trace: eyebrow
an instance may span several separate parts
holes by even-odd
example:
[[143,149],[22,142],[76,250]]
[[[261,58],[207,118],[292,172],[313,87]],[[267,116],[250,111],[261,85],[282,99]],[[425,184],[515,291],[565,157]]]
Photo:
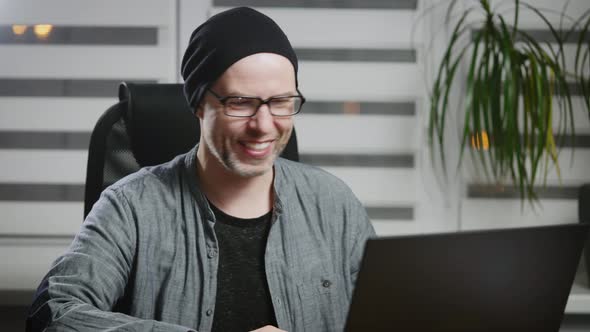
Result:
[[[265,99],[259,96],[256,96],[243,93],[234,91],[229,91],[226,96],[230,96],[249,97],[260,98]],[[270,96],[269,98],[279,97],[290,96],[295,96],[299,95],[298,92],[292,90],[287,92]]]

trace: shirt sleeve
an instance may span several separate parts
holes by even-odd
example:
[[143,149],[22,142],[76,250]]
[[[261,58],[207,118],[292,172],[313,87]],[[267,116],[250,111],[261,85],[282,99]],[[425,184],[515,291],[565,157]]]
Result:
[[376,234],[365,208],[355,196],[351,205],[349,208],[350,212],[349,213],[356,222],[356,229],[352,234],[352,238],[349,255],[351,264],[350,263],[351,271],[350,271],[352,283],[355,284],[362,262],[366,241],[371,238],[376,237]]
[[67,252],[56,260],[38,288],[27,318],[27,331],[76,331],[80,332],[102,330],[147,331],[194,331],[189,328],[153,320],[144,320],[120,313],[112,312],[118,300],[123,297],[132,268],[136,246],[136,225],[133,220],[130,207],[122,193],[110,188],[105,190],[86,219]]

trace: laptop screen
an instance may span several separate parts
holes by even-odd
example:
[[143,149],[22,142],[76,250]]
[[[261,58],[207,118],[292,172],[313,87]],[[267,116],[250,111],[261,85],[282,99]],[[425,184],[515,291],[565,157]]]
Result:
[[367,242],[347,321],[347,331],[393,330],[414,331],[558,331],[589,227],[586,223],[513,229],[407,236],[371,239]]

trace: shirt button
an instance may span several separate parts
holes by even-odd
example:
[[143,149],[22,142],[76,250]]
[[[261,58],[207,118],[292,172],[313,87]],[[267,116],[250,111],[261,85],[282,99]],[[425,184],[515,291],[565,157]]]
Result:
[[207,254],[208,258],[213,258],[217,256],[217,250],[214,248],[210,248],[207,250]]
[[206,312],[207,317],[208,316],[211,316],[213,314],[213,310],[212,309],[208,309]]
[[330,287],[331,286],[331,282],[328,280],[323,280],[322,282],[322,286],[326,288]]

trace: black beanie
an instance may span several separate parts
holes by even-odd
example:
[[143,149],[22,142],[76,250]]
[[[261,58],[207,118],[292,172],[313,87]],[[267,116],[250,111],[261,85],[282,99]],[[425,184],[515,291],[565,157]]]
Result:
[[181,71],[184,81],[184,93],[193,113],[208,89],[232,64],[243,58],[256,53],[274,53],[285,57],[294,65],[296,85],[298,67],[296,55],[287,37],[277,24],[269,17],[253,9],[245,7],[238,7],[214,15],[201,25],[192,33],[189,43],[182,60]]

